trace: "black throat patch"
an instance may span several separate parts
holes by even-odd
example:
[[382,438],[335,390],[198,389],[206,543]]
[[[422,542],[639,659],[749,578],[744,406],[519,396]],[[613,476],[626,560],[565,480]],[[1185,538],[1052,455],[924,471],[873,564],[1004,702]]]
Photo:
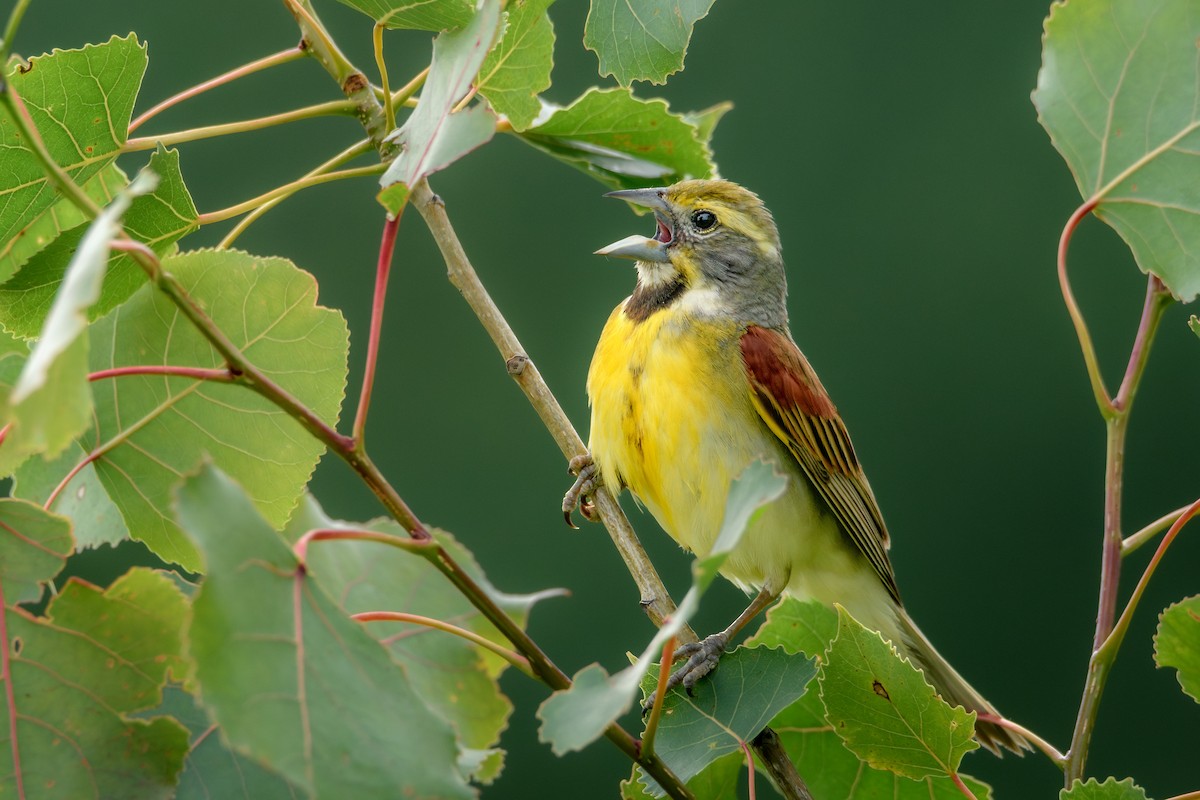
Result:
[[635,322],[641,322],[647,319],[656,311],[666,308],[682,295],[686,288],[683,276],[677,274],[671,280],[651,286],[643,284],[639,284],[626,304],[623,312],[627,318]]

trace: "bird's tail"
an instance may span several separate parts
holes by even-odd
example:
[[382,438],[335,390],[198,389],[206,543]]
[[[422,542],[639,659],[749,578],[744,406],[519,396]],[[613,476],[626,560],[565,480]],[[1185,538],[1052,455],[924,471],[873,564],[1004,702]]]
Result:
[[[965,680],[937,651],[908,615],[903,608],[897,608],[897,616],[908,655],[916,667],[924,672],[926,679],[951,706],[961,705],[968,711],[997,716],[1003,716]],[[1031,748],[1027,741],[1013,732],[994,723],[977,720],[975,728],[976,739],[995,754],[1000,755],[1000,746],[1020,755]]]

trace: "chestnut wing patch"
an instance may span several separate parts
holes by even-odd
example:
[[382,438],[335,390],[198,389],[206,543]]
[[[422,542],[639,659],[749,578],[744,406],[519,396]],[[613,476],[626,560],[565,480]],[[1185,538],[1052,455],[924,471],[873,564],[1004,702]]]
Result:
[[750,325],[740,339],[741,352],[751,387],[753,402],[763,420],[783,442],[845,530],[849,538],[868,560],[894,599],[899,603],[899,594],[888,554],[889,536],[876,501],[856,456],[847,431],[831,400],[811,367],[791,339],[779,331]]

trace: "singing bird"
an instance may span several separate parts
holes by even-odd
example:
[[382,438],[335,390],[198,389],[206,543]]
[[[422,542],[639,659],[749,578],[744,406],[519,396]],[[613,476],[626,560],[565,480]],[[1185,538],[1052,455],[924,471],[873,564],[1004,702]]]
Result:
[[[998,712],[953,669],[915,625],[903,607],[888,553],[890,538],[881,513],[835,405],[789,333],[785,273],[778,232],[771,213],[754,193],[726,180],[687,180],[668,187],[618,191],[607,194],[653,211],[658,226],[653,237],[632,235],[596,253],[636,260],[637,282],[634,292],[613,311],[601,334],[586,381],[592,416],[588,456],[571,464],[579,478],[563,500],[567,515],[601,483],[617,491],[628,487],[679,545],[701,556],[709,552],[719,531],[731,482],[754,460],[766,457],[790,478],[786,493],[756,517],[720,572],[755,598],[729,628],[682,650],[688,661],[671,679],[689,688],[713,667],[738,631],[782,594],[841,604],[859,621],[891,640],[950,704],[998,717]],[[982,721],[975,726],[977,739],[990,749],[1028,750],[1026,741],[996,724]]]

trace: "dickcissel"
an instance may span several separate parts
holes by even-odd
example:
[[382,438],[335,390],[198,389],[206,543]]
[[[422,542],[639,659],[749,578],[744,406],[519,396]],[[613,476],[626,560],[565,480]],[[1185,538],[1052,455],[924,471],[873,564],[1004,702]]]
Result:
[[[689,660],[671,679],[688,687],[710,670],[738,631],[782,594],[840,604],[865,626],[878,630],[918,667],[947,702],[988,715],[999,713],[941,657],[904,610],[888,554],[889,534],[841,417],[788,330],[786,277],[777,228],[769,211],[755,194],[726,180],[689,180],[664,188],[617,191],[608,195],[652,210],[658,224],[654,237],[634,235],[599,250],[598,254],[636,260],[637,282],[634,292],[614,310],[603,329],[589,370],[587,388],[591,406],[590,457],[572,465],[580,477],[563,501],[567,515],[600,482],[617,491],[627,486],[679,545],[703,557],[710,550],[719,531],[730,484],[754,459],[767,458],[790,478],[786,493],[755,518],[720,572],[756,598],[728,629],[682,651]],[[979,721],[975,736],[988,748],[1028,749],[1026,741],[994,723]]]

